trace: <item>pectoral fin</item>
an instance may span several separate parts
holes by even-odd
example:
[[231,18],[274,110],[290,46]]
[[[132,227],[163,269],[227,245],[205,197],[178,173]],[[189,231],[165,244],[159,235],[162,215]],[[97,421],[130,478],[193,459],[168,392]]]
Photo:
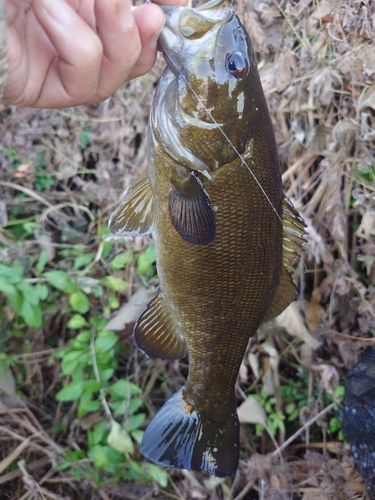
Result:
[[210,243],[215,239],[216,233],[216,220],[210,202],[208,195],[199,179],[198,174],[193,172],[188,178],[180,183],[174,185],[169,195],[169,208],[172,225],[185,241],[194,245],[206,245]]
[[302,248],[302,245],[305,240],[304,236],[306,232],[305,229],[306,225],[296,209],[288,198],[284,197],[282,204],[283,238],[283,250],[282,263],[283,267],[279,285],[272,303],[264,318],[263,323],[267,322],[279,315],[296,297],[296,287],[290,274],[293,269],[293,263],[298,256],[299,252]]
[[175,321],[166,309],[161,292],[158,290],[151,300],[150,300],[138,319],[134,328],[134,341],[139,349],[152,359],[174,360],[184,357],[187,353],[187,346],[185,338],[179,331]]
[[153,201],[152,192],[147,173],[142,175],[125,191],[123,199],[121,203],[113,213],[109,221],[109,228],[112,233],[121,236],[137,236],[147,234],[153,231],[154,222]]

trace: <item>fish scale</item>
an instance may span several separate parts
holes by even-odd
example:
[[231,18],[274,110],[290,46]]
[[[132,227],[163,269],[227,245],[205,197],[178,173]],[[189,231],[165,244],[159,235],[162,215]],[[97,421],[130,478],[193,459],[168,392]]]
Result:
[[214,0],[196,9],[163,6],[166,22],[160,40],[168,66],[159,83],[151,109],[148,136],[148,171],[126,191],[122,203],[110,218],[110,230],[116,234],[131,236],[154,232],[159,286],[137,321],[133,337],[140,350],[153,359],[178,359],[189,354],[189,373],[185,386],[172,396],[158,412],[147,427],[141,446],[142,453],[152,461],[170,467],[205,470],[217,476],[233,475],[237,469],[239,454],[239,429],[234,388],[239,368],[249,340],[261,324],[279,314],[295,296],[295,287],[290,275],[290,266],[303,240],[304,222],[283,194],[276,144],[250,41],[238,18],[226,0]]

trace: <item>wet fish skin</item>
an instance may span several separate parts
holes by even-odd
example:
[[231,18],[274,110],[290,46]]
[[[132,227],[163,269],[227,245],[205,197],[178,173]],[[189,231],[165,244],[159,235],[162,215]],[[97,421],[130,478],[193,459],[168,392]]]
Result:
[[[138,319],[134,332],[134,339],[139,348],[151,358],[177,359],[189,353],[189,373],[185,387],[172,396],[156,415],[146,430],[141,447],[143,454],[154,462],[170,467],[205,470],[217,476],[233,475],[237,469],[239,453],[239,428],[236,410],[234,388],[239,368],[249,339],[261,324],[280,313],[295,297],[295,287],[289,275],[290,264],[303,240],[303,221],[283,195],[277,150],[271,123],[249,37],[227,1],[214,0],[197,9],[163,6],[167,21],[160,40],[168,66],[159,83],[151,111],[148,135],[148,173],[126,192],[122,203],[112,216],[110,226],[114,233],[128,235],[141,234],[154,230],[160,287]],[[243,72],[233,77],[228,61],[233,56]],[[252,175],[237,153],[251,168]]]

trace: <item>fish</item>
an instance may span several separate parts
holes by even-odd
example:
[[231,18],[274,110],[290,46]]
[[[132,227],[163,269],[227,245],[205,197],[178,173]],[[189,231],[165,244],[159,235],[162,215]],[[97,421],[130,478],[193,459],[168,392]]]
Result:
[[235,384],[240,366],[250,339],[261,325],[281,313],[297,295],[291,274],[293,263],[304,241],[304,221],[283,193],[278,153],[272,125],[249,36],[228,0],[212,0],[197,8],[162,6],[166,21],[159,40],[167,65],[158,84],[150,112],[147,141],[148,169],[125,192],[121,203],[111,216],[109,226],[112,233],[124,236],[154,235],[159,286],[136,322],[134,329],[134,342],[150,359],[177,360],[189,355],[189,371],[185,386],[170,397],[154,416],[145,431],[140,450],[146,458],[165,467],[202,470],[219,477],[235,475],[239,460],[239,424],[236,409]]

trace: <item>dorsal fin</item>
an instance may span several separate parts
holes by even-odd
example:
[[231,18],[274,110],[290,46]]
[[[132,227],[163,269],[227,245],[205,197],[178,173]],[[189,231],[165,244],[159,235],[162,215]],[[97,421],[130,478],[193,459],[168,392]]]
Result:
[[124,194],[123,200],[110,217],[109,224],[110,231],[114,234],[121,236],[138,236],[150,233],[154,228],[153,198],[147,172],[139,177],[135,182],[128,187]]
[[303,244],[305,240],[304,236],[306,233],[305,229],[306,225],[302,218],[289,199],[285,196],[282,203],[282,208],[283,236],[282,240],[283,244],[282,267],[282,271],[279,285],[272,303],[267,312],[262,323],[266,323],[281,313],[296,297],[296,287],[290,273],[293,269],[293,263],[298,256]]
[[187,353],[187,345],[184,337],[179,330],[174,319],[166,308],[160,288],[147,304],[145,308],[139,317],[134,328],[134,340],[137,347],[152,359],[174,360],[184,357]]

